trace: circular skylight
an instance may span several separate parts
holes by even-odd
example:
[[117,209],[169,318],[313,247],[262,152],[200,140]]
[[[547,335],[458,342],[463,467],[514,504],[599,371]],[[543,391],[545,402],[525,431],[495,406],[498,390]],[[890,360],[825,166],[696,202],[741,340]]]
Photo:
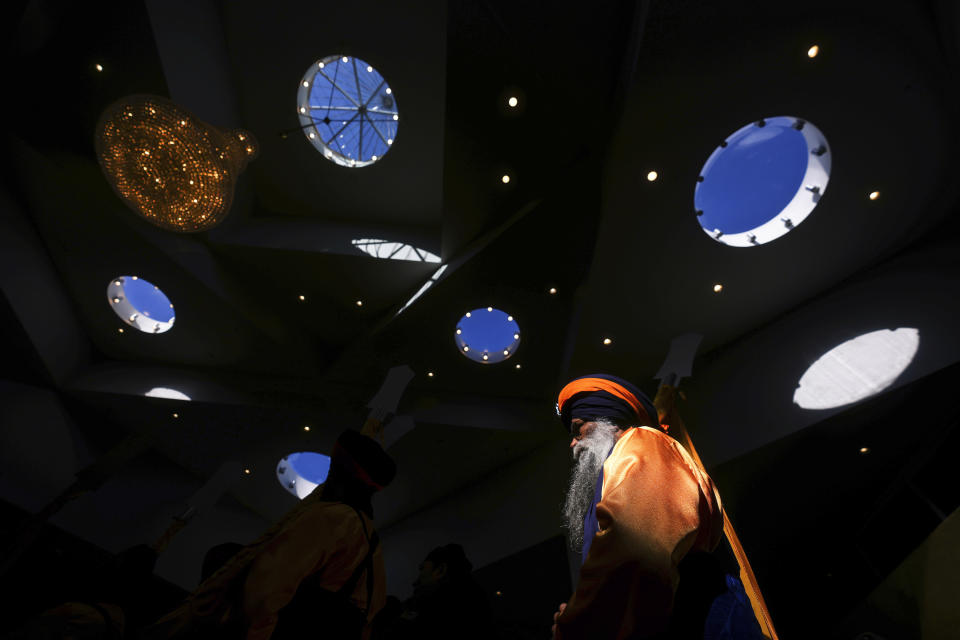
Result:
[[173,327],[175,316],[174,308],[167,296],[155,285],[137,276],[124,275],[111,280],[107,288],[107,298],[112,309],[125,323],[145,333],[164,333]]
[[399,116],[395,95],[380,73],[365,61],[349,56],[328,56],[311,65],[301,80],[297,98],[297,112],[304,132],[310,142],[328,159],[342,166],[361,167],[373,164],[387,153],[396,138]]
[[289,492],[301,500],[311,493],[315,488],[326,480],[330,467],[330,456],[312,452],[299,452],[291,454],[280,460],[276,468],[278,479],[282,486]]
[[520,341],[520,328],[512,316],[498,309],[488,307],[473,310],[465,314],[458,323],[455,333],[455,341],[460,353],[474,361],[484,364],[491,364],[505,361],[515,353]]
[[718,242],[737,247],[748,247],[766,243],[784,235],[797,226],[813,211],[826,189],[831,169],[831,155],[825,137],[815,126],[803,120],[791,117],[774,117],[752,123],[736,131],[711,154],[701,171],[695,190],[695,210],[703,230]]
[[805,409],[828,409],[847,405],[877,394],[890,386],[913,360],[919,345],[919,331],[914,328],[899,328],[895,330],[880,330],[858,336],[835,347],[822,356],[808,368],[801,378],[793,399],[794,403]]

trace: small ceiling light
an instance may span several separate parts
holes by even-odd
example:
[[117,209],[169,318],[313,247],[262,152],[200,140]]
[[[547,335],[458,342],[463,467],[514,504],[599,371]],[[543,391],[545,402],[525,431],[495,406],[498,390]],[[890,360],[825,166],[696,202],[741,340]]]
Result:
[[514,339],[517,340],[518,340],[520,336],[518,335],[520,334],[516,333],[514,335]]
[[469,348],[466,344],[463,348],[464,353],[469,351]]
[[306,113],[306,108],[304,107],[300,107],[300,113],[302,114]]
[[471,316],[471,312],[467,312],[465,315],[465,317],[470,318]]
[[432,378],[433,376],[434,378],[434,371],[433,373],[432,371],[427,373],[427,376]]
[[179,418],[179,414],[177,413],[173,413],[172,416],[175,419]]
[[457,336],[462,334],[462,330],[458,328],[456,331]]
[[718,283],[713,286],[713,290],[715,293],[719,293],[723,290],[723,286],[722,285]]
[[393,143],[393,139],[391,138],[392,139],[387,139],[387,143],[388,145],[392,145]]
[[310,132],[309,134],[309,138],[314,139],[316,138],[316,136],[315,132]]
[[124,333],[124,329],[121,327],[122,328],[118,328],[118,333]]
[[499,590],[498,590],[495,592],[497,596],[501,596],[502,594],[503,593]]
[[393,120],[396,121],[399,119],[398,113],[393,115]]
[[557,289],[553,287],[552,287],[548,290],[549,294],[554,295],[557,293]]
[[300,301],[305,301],[305,296],[303,295],[299,295],[298,297]]
[[385,91],[386,94],[388,95],[392,94],[392,90],[389,86]]
[[302,84],[303,87],[309,87],[309,82],[307,81],[303,81]]
[[504,349],[506,350],[503,351],[503,355],[508,356],[509,354],[509,350]]
[[363,301],[361,300],[357,300],[356,302],[356,306],[361,307],[363,306]]
[[869,453],[870,449],[867,447],[861,447],[859,451],[860,451],[861,454],[865,454]]
[[488,306],[487,309],[488,312],[492,312],[493,311],[493,307]]
[[303,429],[305,432],[309,432],[310,431],[310,427],[309,425],[305,425],[303,428]]
[[513,320],[513,316],[508,316],[507,319],[508,322],[512,322]]
[[511,179],[509,175],[505,174],[504,174],[501,179],[503,184],[507,184],[509,183]]
[[813,45],[808,49],[807,54],[809,58],[813,58],[817,56],[819,52],[819,48],[817,45]]
[[373,71],[373,67],[368,65],[366,69],[368,73]]
[[609,338],[604,338],[603,343],[605,345],[610,345],[612,342],[613,341]]
[[521,365],[520,364],[516,364],[515,367],[515,369],[521,369]]
[[878,191],[874,191],[869,194],[869,199],[871,200],[877,200],[880,194]]
[[249,468],[245,468],[244,470],[244,474],[249,475],[251,474],[251,470]]
[[647,180],[653,182],[651,181],[655,181],[658,177],[658,173],[655,171],[649,171],[647,175]]
[[371,160],[376,161],[378,158],[378,156],[374,155],[372,155],[371,158]]
[[114,297],[113,300],[114,303],[116,304],[120,302],[120,298],[118,297]]
[[487,354],[483,354],[482,358],[485,362],[486,361],[490,358],[489,357]]
[[318,68],[323,69],[325,65],[324,62],[318,62]]
[[345,56],[341,58],[344,63],[348,63],[349,62],[349,58]]
[[518,105],[518,101],[517,97],[513,96],[510,96],[507,102],[510,107],[515,107]]
[[105,69],[104,68],[101,64],[97,63],[96,65],[95,63],[95,69],[97,72],[101,72]]
[[138,276],[132,276],[131,279],[135,281],[138,280]]

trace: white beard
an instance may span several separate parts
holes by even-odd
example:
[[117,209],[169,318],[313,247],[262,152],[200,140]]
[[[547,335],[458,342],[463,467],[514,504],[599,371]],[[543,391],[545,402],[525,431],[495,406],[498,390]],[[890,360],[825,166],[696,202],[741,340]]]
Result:
[[616,442],[620,428],[605,419],[597,419],[595,429],[576,444],[573,450],[574,466],[571,472],[569,484],[563,510],[563,526],[567,530],[570,547],[575,552],[581,552],[584,541],[584,518],[593,501],[597,481],[606,457]]

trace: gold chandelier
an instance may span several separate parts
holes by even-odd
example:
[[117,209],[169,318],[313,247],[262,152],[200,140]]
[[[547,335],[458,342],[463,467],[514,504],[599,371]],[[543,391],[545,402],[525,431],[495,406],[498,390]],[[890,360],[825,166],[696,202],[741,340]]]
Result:
[[258,148],[254,137],[246,131],[221,129],[205,123],[166,98],[148,95],[134,95],[119,100],[104,111],[97,124],[95,146],[102,170],[116,193],[131,208],[151,223],[168,230],[180,232],[197,232],[207,230],[219,224],[229,213],[237,180],[248,162],[256,157]]

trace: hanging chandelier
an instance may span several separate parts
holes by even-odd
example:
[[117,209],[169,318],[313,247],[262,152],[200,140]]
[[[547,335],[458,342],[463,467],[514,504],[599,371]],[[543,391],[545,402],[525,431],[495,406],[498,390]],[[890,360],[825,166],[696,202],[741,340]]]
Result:
[[109,183],[120,198],[133,210],[153,224],[167,230],[179,232],[197,232],[207,230],[219,224],[229,212],[239,174],[258,153],[257,141],[247,131],[221,129],[203,122],[166,98],[148,95],[134,95],[119,100],[104,111],[97,124],[95,143],[98,160]]

